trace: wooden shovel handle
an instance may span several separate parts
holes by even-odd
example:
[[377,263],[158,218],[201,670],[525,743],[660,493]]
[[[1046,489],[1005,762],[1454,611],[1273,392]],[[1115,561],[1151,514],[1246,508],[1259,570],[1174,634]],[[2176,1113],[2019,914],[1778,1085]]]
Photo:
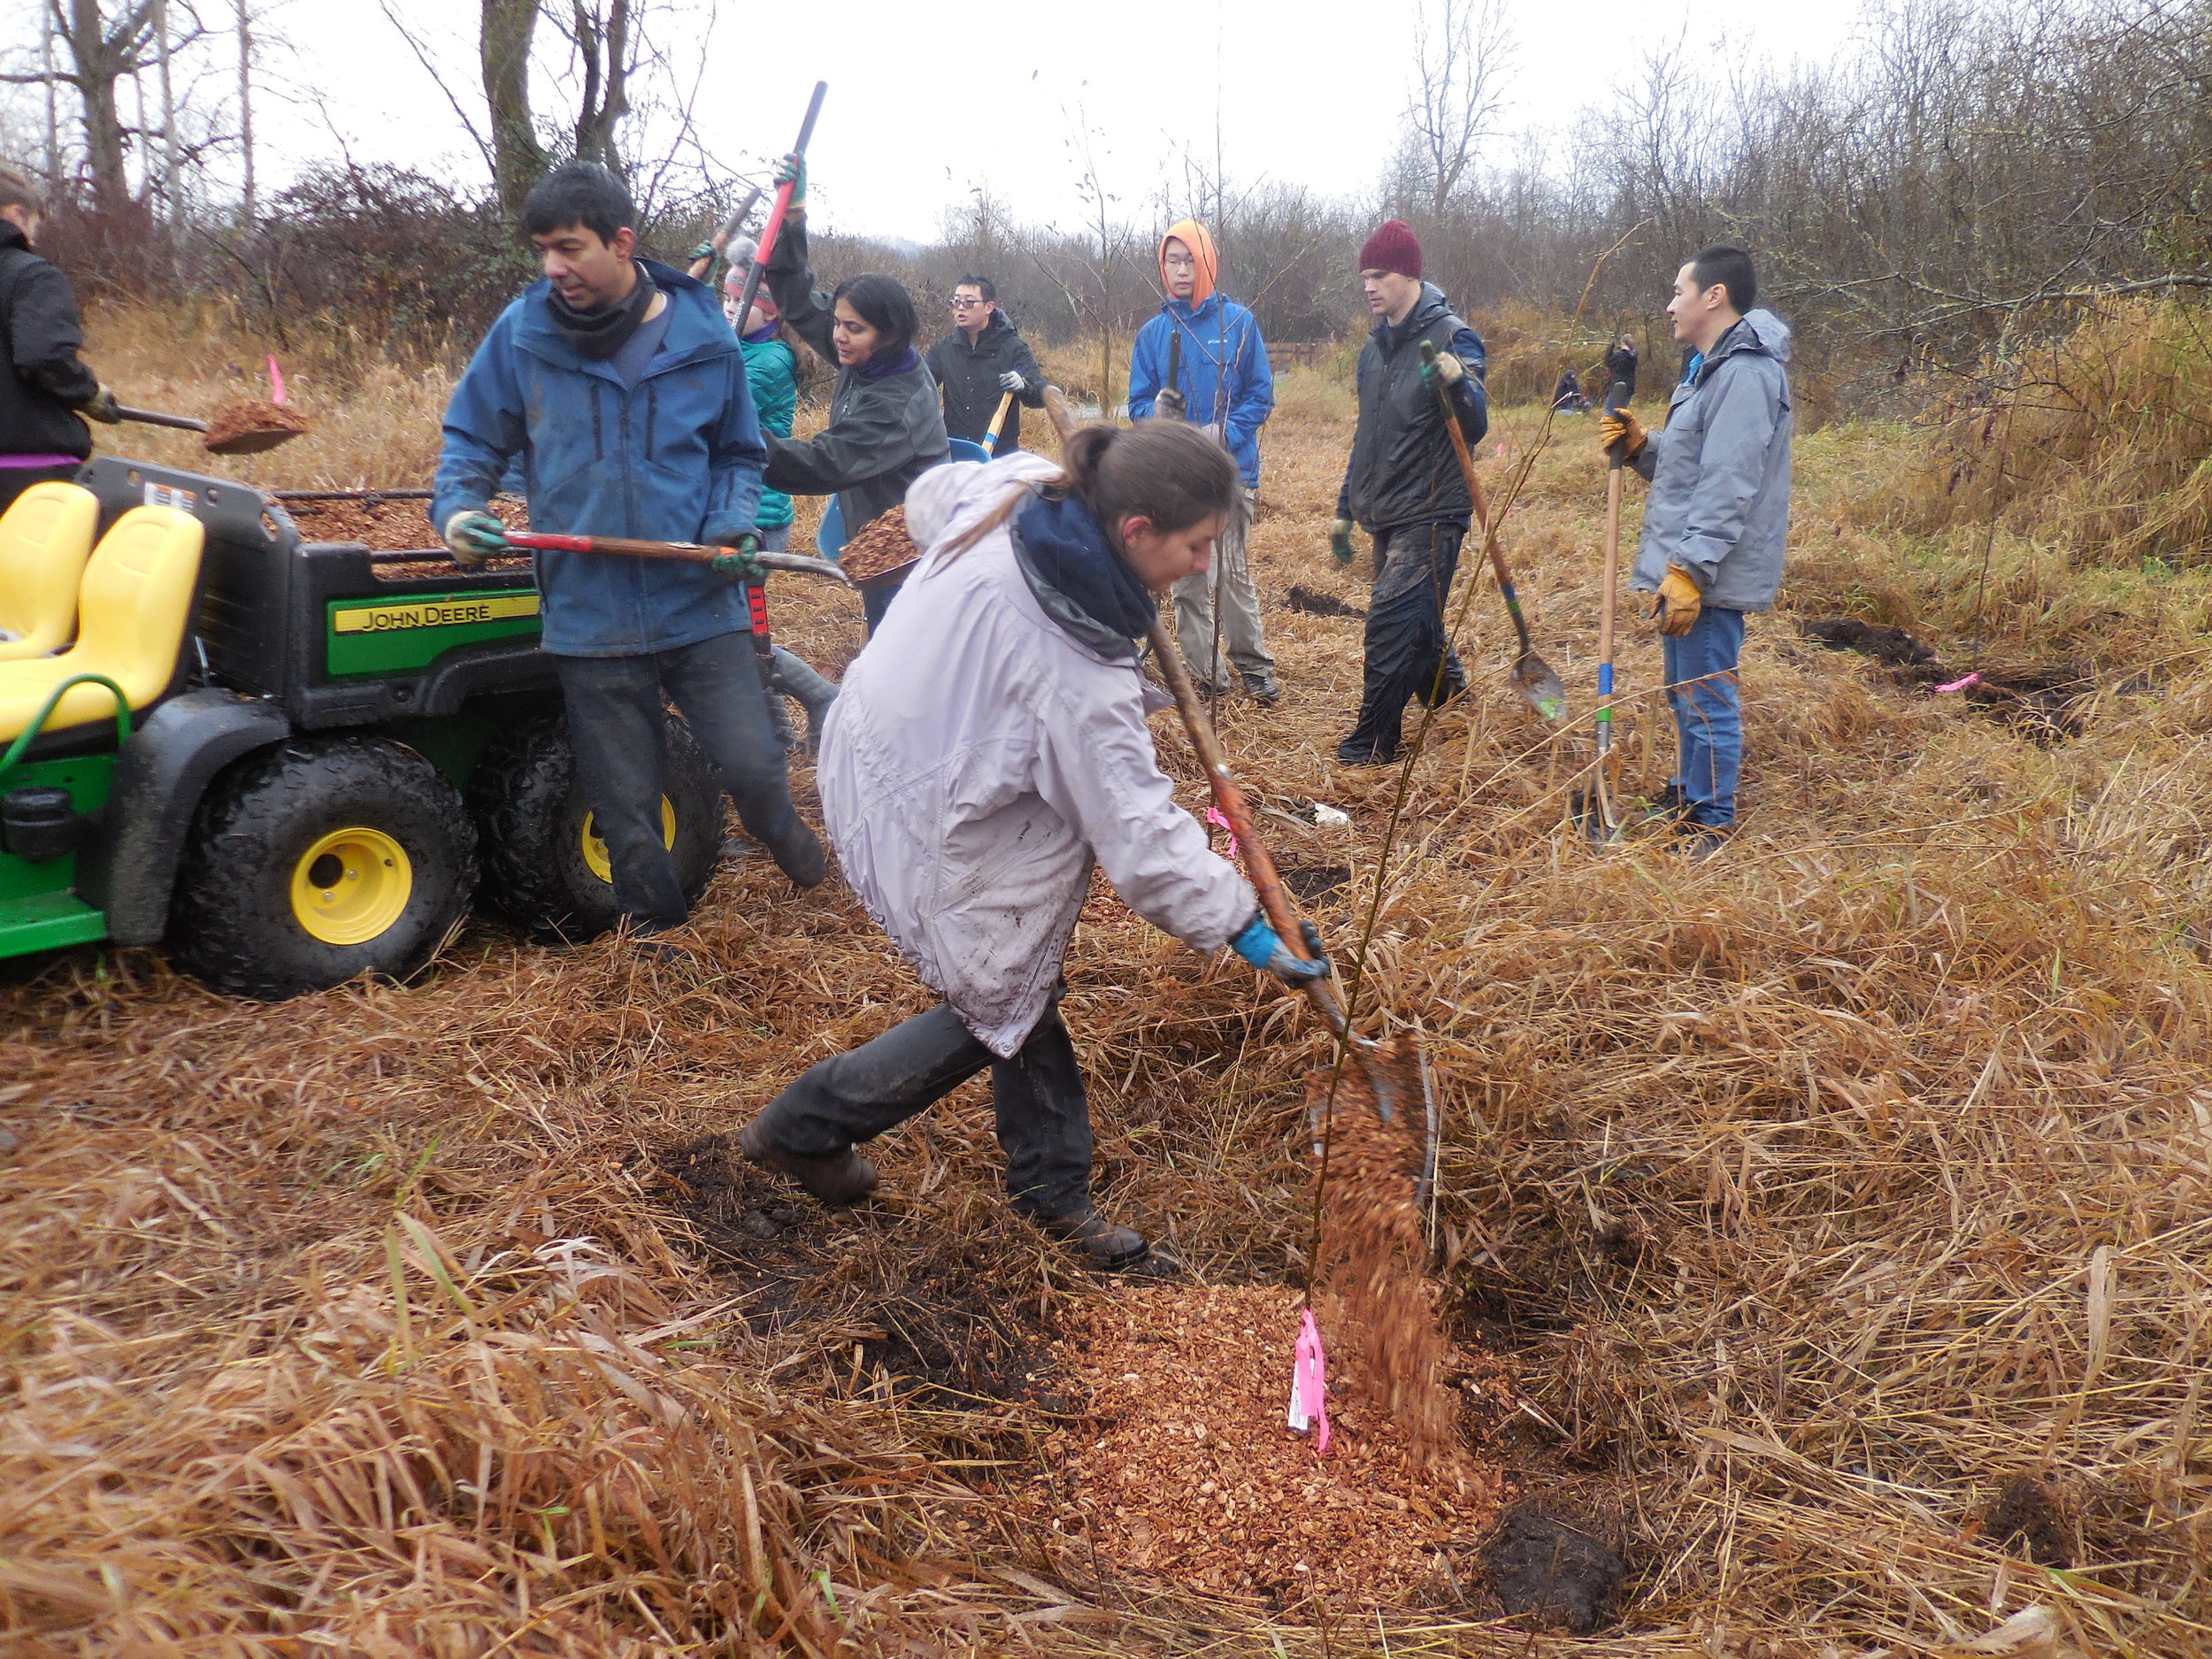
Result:
[[[733,549],[725,547],[611,537],[573,535],[509,530],[505,536],[510,546],[528,550],[553,550],[612,555],[707,564]],[[850,578],[832,562],[802,556],[759,550],[751,557],[762,568],[826,576],[850,586]]]

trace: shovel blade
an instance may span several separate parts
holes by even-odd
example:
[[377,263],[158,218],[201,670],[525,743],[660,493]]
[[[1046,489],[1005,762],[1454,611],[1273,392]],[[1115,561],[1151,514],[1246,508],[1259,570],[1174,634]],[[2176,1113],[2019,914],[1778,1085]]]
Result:
[[205,442],[203,446],[208,453],[221,456],[239,456],[264,453],[305,434],[299,428],[266,428],[242,433],[221,439]]
[[1557,723],[1566,717],[1567,704],[1563,685],[1555,672],[1532,650],[1516,658],[1511,676],[1514,687],[1532,710],[1548,723]]

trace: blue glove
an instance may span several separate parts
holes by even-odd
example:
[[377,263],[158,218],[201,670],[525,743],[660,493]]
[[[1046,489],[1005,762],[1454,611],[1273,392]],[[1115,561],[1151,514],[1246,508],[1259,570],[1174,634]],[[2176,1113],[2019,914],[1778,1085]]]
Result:
[[748,580],[758,579],[764,572],[753,557],[760,549],[760,538],[757,534],[749,531],[740,534],[726,551],[715,557],[710,562],[710,568],[723,576]]
[[1231,948],[1254,968],[1271,973],[1286,984],[1296,986],[1330,976],[1333,969],[1323,949],[1318,930],[1311,921],[1302,921],[1300,928],[1310,961],[1294,955],[1266,919],[1264,911],[1256,911],[1243,931],[1231,941]]
[[1350,518],[1338,518],[1332,523],[1330,541],[1330,550],[1337,563],[1348,565],[1353,562],[1356,556],[1352,537],[1354,524]]
[[772,183],[779,188],[788,181],[793,187],[787,211],[799,211],[803,210],[807,187],[807,171],[804,155],[795,153],[785,157],[778,162],[772,177]]
[[449,516],[442,530],[443,539],[457,563],[472,567],[487,558],[512,551],[506,539],[506,526],[498,518],[480,510],[462,510]]

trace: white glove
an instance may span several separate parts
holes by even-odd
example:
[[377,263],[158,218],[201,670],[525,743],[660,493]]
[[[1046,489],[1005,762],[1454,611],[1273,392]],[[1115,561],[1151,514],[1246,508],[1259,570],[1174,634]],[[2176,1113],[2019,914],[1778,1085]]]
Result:
[[1018,372],[1008,371],[998,377],[998,384],[1003,392],[1019,394],[1026,388],[1026,380]]

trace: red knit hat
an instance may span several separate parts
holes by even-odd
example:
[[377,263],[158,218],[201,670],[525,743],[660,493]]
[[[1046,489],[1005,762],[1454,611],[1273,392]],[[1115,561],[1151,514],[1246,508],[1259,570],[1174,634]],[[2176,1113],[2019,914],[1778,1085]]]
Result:
[[1393,219],[1385,222],[1364,243],[1359,256],[1361,269],[1397,273],[1418,280],[1422,276],[1422,250],[1411,228],[1402,220]]

